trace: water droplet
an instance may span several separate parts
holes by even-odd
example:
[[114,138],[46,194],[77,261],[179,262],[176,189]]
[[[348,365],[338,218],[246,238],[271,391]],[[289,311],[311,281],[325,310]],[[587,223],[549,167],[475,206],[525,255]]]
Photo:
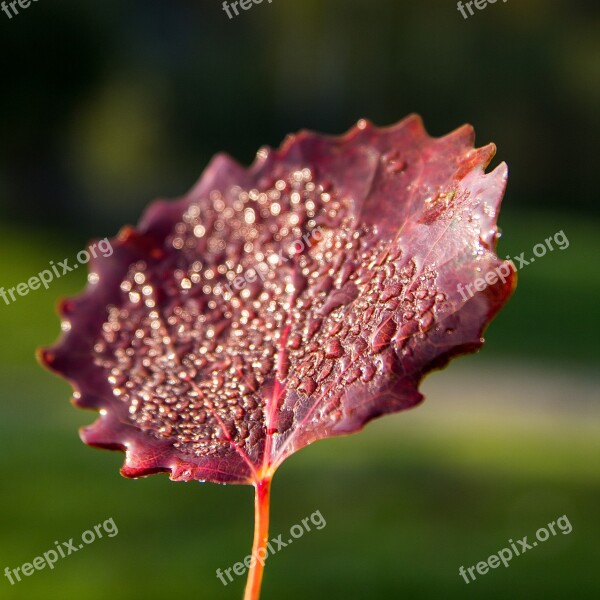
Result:
[[321,382],[329,376],[333,369],[334,363],[331,361],[327,361],[321,369],[317,376],[317,382]]
[[425,312],[427,313],[423,314],[420,320],[420,326],[423,331],[425,331],[430,328],[434,321],[434,317],[432,313],[433,312]]
[[370,343],[374,352],[379,352],[389,345],[397,330],[397,325],[393,318],[388,317],[377,327],[371,339]]
[[362,380],[365,382],[370,382],[374,377],[376,373],[376,369],[375,368],[371,363],[368,363],[362,367]]
[[382,294],[381,293],[380,301],[385,303],[392,298],[394,298],[400,295],[402,291],[403,287],[400,283],[395,285],[392,285],[385,288]]
[[314,392],[317,387],[317,385],[313,379],[307,376],[302,382],[298,390],[303,393],[310,396]]
[[328,340],[325,346],[325,353],[327,357],[332,358],[339,358],[344,355],[344,350],[338,338],[334,338],[329,340]]

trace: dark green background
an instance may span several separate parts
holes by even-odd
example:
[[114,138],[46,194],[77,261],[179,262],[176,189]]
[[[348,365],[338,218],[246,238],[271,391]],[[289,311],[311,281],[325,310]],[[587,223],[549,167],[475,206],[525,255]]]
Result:
[[[549,253],[521,271],[517,293],[486,334],[487,344],[479,355],[461,359],[426,381],[427,402],[419,409],[370,424],[362,434],[315,444],[288,461],[274,479],[272,535],[276,536],[318,509],[328,522],[325,529],[308,534],[268,561],[263,598],[598,598],[599,593],[600,416],[598,374],[598,239],[600,231],[597,183],[600,89],[600,25],[595,2],[526,0],[494,3],[465,21],[453,1],[341,0],[266,0],[230,22],[217,0],[149,0],[88,2],[39,0],[11,20],[0,12],[0,286],[11,287],[85,247],[89,237],[113,236],[122,224],[135,221],[151,198],[181,195],[193,184],[212,155],[224,149],[247,165],[261,144],[278,145],[287,133],[303,128],[341,134],[362,116],[385,126],[412,112],[420,112],[431,135],[441,135],[468,121],[476,127],[478,144],[494,141],[511,171],[502,214],[499,255],[517,255],[563,229],[570,247]],[[132,482],[118,476],[122,456],[85,448],[76,431],[94,417],[69,407],[69,386],[37,367],[33,349],[56,339],[59,324],[53,309],[58,298],[81,290],[86,276],[78,271],[6,307],[0,300],[0,599],[241,598],[243,578],[225,589],[214,575],[248,554],[252,535],[252,489],[169,482],[165,475]],[[5,566],[15,567],[112,516],[120,535],[101,541],[12,587],[2,575]],[[474,565],[505,546],[508,539],[523,538],[566,513],[574,530],[551,540],[466,586],[457,568]]]

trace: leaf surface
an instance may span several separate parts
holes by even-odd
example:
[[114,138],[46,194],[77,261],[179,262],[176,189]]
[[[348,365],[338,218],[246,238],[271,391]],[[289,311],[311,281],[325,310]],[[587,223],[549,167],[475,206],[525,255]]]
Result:
[[[508,176],[505,163],[486,175],[484,170],[496,151],[492,144],[475,150],[473,129],[466,125],[441,138],[429,138],[418,116],[410,116],[391,128],[379,129],[364,120],[341,138],[304,132],[288,137],[280,149],[261,148],[253,165],[246,170],[225,155],[217,155],[193,189],[179,200],[152,203],[137,228],[124,228],[113,242],[114,254],[91,261],[89,284],[84,294],[60,304],[64,333],[57,345],[42,352],[42,362],[71,381],[76,405],[101,411],[98,421],[81,432],[86,444],[127,452],[122,474],[133,478],[167,471],[174,480],[203,480],[224,483],[253,483],[271,474],[285,458],[315,440],[358,431],[372,418],[412,407],[423,399],[417,387],[426,373],[444,366],[451,357],[479,349],[484,329],[516,286],[513,271],[495,255],[497,214]],[[508,277],[469,295],[457,290],[503,265]]]

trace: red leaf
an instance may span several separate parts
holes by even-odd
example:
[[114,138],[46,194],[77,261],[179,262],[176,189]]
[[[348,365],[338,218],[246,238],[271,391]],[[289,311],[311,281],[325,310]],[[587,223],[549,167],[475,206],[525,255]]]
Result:
[[100,410],[100,419],[81,433],[89,445],[126,451],[123,474],[131,478],[167,471],[174,480],[198,479],[224,483],[254,483],[270,476],[287,456],[317,439],[354,432],[374,417],[412,407],[423,399],[417,388],[425,373],[445,365],[451,357],[480,348],[482,331],[508,298],[516,282],[512,271],[507,278],[469,296],[458,292],[457,284],[467,285],[503,264],[495,254],[497,213],[506,182],[506,164],[483,174],[496,149],[492,144],[474,150],[472,127],[465,126],[440,139],[429,138],[419,118],[412,115],[395,126],[381,130],[363,121],[341,138],[326,137],[306,132],[288,138],[279,150],[262,149],[248,171],[224,155],[217,155],[191,192],[176,202],[157,201],[149,208],[137,229],[126,228],[115,238],[113,256],[93,259],[90,270],[97,275],[83,295],[62,304],[61,314],[71,327],[56,346],[42,353],[43,363],[72,381],[77,406]]

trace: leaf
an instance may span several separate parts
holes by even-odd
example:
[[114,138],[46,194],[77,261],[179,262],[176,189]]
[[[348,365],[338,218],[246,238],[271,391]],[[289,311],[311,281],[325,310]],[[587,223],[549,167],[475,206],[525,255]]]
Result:
[[[159,201],[150,206],[137,229],[124,228],[113,243],[114,254],[92,260],[90,282],[83,295],[63,302],[60,309],[66,331],[58,344],[42,353],[42,362],[72,382],[77,406],[101,411],[98,421],[81,432],[87,445],[126,451],[123,475],[134,478],[167,471],[173,480],[203,480],[224,483],[253,483],[270,477],[284,459],[315,440],[358,431],[372,418],[412,407],[423,399],[417,387],[426,373],[444,366],[452,356],[477,350],[482,345],[482,331],[511,294],[515,284],[514,272],[495,255],[497,213],[506,183],[507,169],[503,163],[487,176],[483,171],[496,151],[492,144],[475,150],[473,128],[465,126],[440,139],[428,137],[419,118],[412,115],[395,126],[381,130],[363,120],[343,137],[328,137],[306,132],[288,138],[279,150],[262,149],[248,171],[223,154],[215,157],[195,187],[178,201]],[[468,296],[457,289],[504,265],[508,277]]]

